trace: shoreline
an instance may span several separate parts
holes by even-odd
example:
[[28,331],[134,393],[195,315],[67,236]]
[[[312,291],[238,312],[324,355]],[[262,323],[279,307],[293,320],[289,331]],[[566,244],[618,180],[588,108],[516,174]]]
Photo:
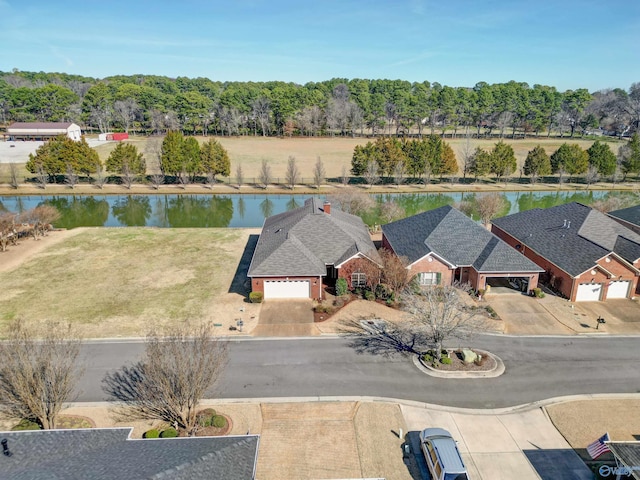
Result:
[[297,186],[293,189],[283,185],[270,185],[266,188],[249,185],[244,185],[240,188],[227,184],[219,184],[212,188],[202,184],[194,184],[185,186],[175,185],[163,185],[157,189],[149,185],[137,184],[128,189],[121,185],[106,185],[102,188],[91,185],[78,185],[73,188],[60,184],[52,184],[43,189],[34,185],[21,185],[16,189],[6,185],[0,185],[0,197],[17,196],[40,196],[59,195],[80,196],[167,195],[195,194],[202,195],[241,195],[245,194],[276,195],[302,194],[307,195],[328,195],[347,188],[371,194],[387,194],[400,193],[404,194],[457,193],[536,192],[608,191],[631,192],[640,189],[640,182],[610,183],[606,182],[588,186],[577,183],[566,183],[562,185],[545,183],[528,184],[520,183],[507,183],[433,184],[426,187],[419,185],[386,185],[369,187],[365,185],[354,185],[344,186],[340,184],[325,185],[318,189],[312,186],[304,185]]

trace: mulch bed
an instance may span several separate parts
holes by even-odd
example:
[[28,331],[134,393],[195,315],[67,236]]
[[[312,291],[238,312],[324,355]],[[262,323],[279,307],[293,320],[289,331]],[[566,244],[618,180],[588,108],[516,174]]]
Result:
[[68,429],[91,428],[96,428],[96,424],[91,418],[77,415],[63,415],[58,416],[56,423],[56,429]]
[[481,365],[477,365],[476,363],[465,363],[461,352],[453,352],[451,355],[452,364],[448,365],[440,363],[436,369],[440,371],[467,371],[471,372],[476,371],[480,372],[483,371],[490,371],[496,367],[496,362],[494,358],[490,356],[474,350],[471,350],[483,357]]

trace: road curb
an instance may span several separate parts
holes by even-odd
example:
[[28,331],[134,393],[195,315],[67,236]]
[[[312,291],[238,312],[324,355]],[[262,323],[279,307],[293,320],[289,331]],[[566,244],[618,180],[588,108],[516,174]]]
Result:
[[496,378],[502,375],[505,371],[505,367],[503,361],[495,355],[487,351],[473,348],[473,350],[494,359],[495,363],[495,367],[491,370],[483,371],[471,371],[467,372],[453,371],[440,371],[426,364],[421,360],[419,355],[413,355],[412,358],[413,364],[424,373],[433,377],[441,378],[458,379]]
[[[475,409],[440,405],[388,397],[362,396],[329,396],[242,398],[203,399],[199,404],[203,406],[227,404],[294,403],[339,402],[373,402],[394,403],[405,406],[437,411],[473,415],[502,415],[527,412],[552,405],[585,400],[640,400],[640,393],[626,393],[624,394],[585,394],[555,397],[524,404],[507,407],[491,409]],[[70,402],[64,404],[64,408],[77,407],[102,407],[117,406],[111,402]]]

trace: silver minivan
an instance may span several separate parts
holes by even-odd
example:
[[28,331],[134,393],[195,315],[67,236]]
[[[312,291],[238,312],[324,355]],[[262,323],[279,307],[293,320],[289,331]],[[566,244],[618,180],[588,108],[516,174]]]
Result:
[[422,431],[419,436],[420,436],[421,447],[428,467],[433,480],[469,480],[468,473],[456,444],[456,442],[448,431],[440,428],[429,428]]

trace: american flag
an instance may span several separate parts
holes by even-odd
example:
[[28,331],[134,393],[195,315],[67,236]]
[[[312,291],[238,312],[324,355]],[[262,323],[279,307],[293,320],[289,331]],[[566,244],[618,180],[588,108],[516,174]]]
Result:
[[604,435],[592,443],[587,447],[587,451],[590,456],[594,460],[603,454],[611,451],[609,447],[604,443],[610,440],[607,432]]

